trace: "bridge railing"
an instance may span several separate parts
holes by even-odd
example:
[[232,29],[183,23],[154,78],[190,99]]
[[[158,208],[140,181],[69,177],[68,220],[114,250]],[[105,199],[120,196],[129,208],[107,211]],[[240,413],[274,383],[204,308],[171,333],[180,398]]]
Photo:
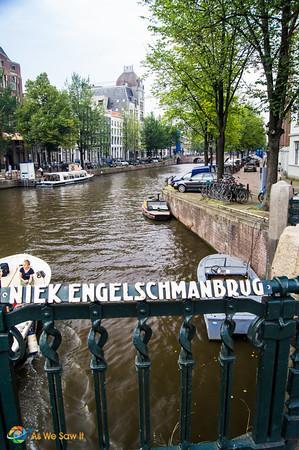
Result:
[[[54,432],[58,437],[60,432],[67,433],[62,384],[62,367],[57,351],[63,339],[55,322],[73,319],[90,319],[90,328],[87,343],[91,356],[90,368],[93,374],[96,405],[96,417],[99,449],[108,449],[110,445],[108,417],[109,401],[106,394],[106,374],[108,367],[105,357],[105,344],[110,345],[104,320],[112,318],[136,318],[137,322],[133,334],[133,344],[136,350],[135,364],[137,372],[139,395],[139,427],[140,449],[152,449],[150,394],[150,342],[152,331],[147,322],[149,318],[164,316],[183,317],[178,339],[181,347],[179,358],[180,378],[179,394],[180,398],[179,425],[180,429],[180,445],[166,448],[199,449],[207,450],[219,448],[232,449],[249,449],[268,448],[280,450],[299,440],[299,303],[290,294],[299,292],[299,278],[291,280],[282,277],[263,282],[265,296],[261,303],[245,297],[234,298],[229,296],[222,298],[197,298],[195,283],[188,285],[184,296],[184,288],[175,301],[167,290],[168,286],[162,283],[166,299],[161,300],[155,290],[158,286],[152,286],[143,296],[139,286],[137,298],[129,294],[137,287],[112,287],[112,292],[106,295],[103,287],[73,285],[44,288],[8,288],[0,290],[0,391],[1,411],[0,418],[1,450],[26,449],[26,442],[15,443],[6,437],[12,427],[22,424],[17,392],[15,388],[13,363],[23,355],[24,343],[15,326],[20,323],[29,320],[41,321],[40,349],[45,359],[45,371],[48,381],[50,404]],[[192,373],[195,360],[192,353],[192,340],[195,334],[195,327],[192,322],[193,317],[211,313],[225,313],[225,318],[221,331],[221,344],[219,356],[219,368],[221,375],[221,384],[218,415],[218,438],[217,442],[191,443],[191,434],[192,393],[195,388],[192,384]],[[248,337],[254,347],[259,350],[255,409],[252,432],[233,439],[229,439],[230,412],[234,365],[236,357],[234,350],[234,314],[246,311],[257,316],[248,332]],[[68,441],[57,438],[55,442],[55,450],[66,450]],[[11,350],[13,337],[19,342],[19,349],[14,355]],[[103,302],[94,299],[95,292],[101,292]],[[16,308],[11,307],[14,302],[27,305]]]

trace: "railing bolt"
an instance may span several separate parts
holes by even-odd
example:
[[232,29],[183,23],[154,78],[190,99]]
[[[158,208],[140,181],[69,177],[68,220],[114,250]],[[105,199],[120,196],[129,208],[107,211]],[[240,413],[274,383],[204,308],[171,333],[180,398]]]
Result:
[[146,312],[146,310],[142,308],[141,310],[140,308],[140,313],[143,314],[147,313]]
[[98,311],[94,310],[92,314],[94,315],[92,316],[98,316]]
[[44,315],[46,317],[50,317],[50,313],[49,312],[45,312]]
[[186,306],[188,307],[185,307],[185,311],[187,312],[191,312],[191,310],[190,306]]

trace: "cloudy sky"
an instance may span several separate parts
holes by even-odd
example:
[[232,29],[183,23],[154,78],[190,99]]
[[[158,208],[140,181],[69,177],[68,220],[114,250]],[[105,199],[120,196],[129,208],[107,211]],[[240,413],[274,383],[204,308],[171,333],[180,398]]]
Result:
[[[146,49],[151,37],[146,27],[146,22],[140,17],[146,13],[145,9],[138,4],[138,0],[0,0],[1,25],[0,30],[0,45],[11,59],[21,64],[22,76],[24,84],[27,79],[34,79],[40,72],[46,72],[52,84],[60,88],[64,85],[65,80],[71,76],[72,72],[76,72],[85,77],[89,76],[92,83],[114,84],[118,76],[122,73],[124,65],[133,65],[135,73],[142,76],[146,70],[141,66],[146,54]],[[150,92],[151,80],[145,80],[146,98],[146,111],[156,110],[157,104]]]

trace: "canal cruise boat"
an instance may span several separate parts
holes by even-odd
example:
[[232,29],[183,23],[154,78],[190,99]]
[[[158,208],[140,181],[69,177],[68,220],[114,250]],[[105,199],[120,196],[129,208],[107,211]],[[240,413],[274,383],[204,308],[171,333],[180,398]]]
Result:
[[45,173],[41,179],[41,180],[36,183],[36,187],[53,187],[66,185],[79,183],[91,180],[94,175],[89,173],[85,170],[73,170],[75,171],[61,172],[57,172]]
[[[197,277],[198,281],[235,279],[236,281],[250,279],[260,279],[248,263],[236,257],[231,256],[227,254],[212,254],[202,259],[199,263],[197,270]],[[209,340],[221,340],[221,327],[226,315],[222,313],[213,313],[209,314],[203,314]],[[247,334],[250,325],[256,317],[255,315],[245,312],[234,314],[235,327],[234,334]],[[260,296],[251,295],[247,298],[260,302],[263,300]]]
[[165,200],[160,199],[160,194],[158,194],[156,198],[149,198],[143,201],[142,210],[143,215],[152,220],[158,221],[162,221],[169,220],[171,217],[171,213],[167,203]]

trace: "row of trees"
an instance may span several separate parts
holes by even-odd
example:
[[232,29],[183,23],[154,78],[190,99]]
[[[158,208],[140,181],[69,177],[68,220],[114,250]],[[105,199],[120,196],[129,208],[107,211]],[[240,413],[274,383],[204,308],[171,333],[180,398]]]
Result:
[[[38,145],[40,149],[45,150],[50,161],[50,152],[56,151],[58,147],[71,148],[77,145],[82,165],[91,149],[96,149],[101,156],[107,157],[111,154],[110,139],[110,130],[109,123],[102,106],[96,105],[92,102],[92,91],[88,80],[81,77],[77,74],[73,74],[70,82],[66,84],[66,89],[61,91],[54,86],[50,84],[47,74],[42,73],[34,81],[28,80],[26,84],[26,95],[22,103],[18,105],[8,88],[0,93],[0,120],[1,128],[0,133],[1,139],[0,143],[3,153],[6,153],[9,145],[9,136],[16,131],[21,133],[27,145],[31,147]],[[146,150],[148,156],[157,155],[158,150],[170,147],[175,143],[175,131],[168,125],[157,119],[152,115],[146,118],[142,127],[133,112],[123,111],[123,147],[125,154],[132,158],[136,158],[140,145]]]
[[233,114],[237,106],[237,94],[243,86],[244,74],[248,69],[254,69],[258,83],[253,95],[258,96],[269,112],[268,130],[269,139],[267,193],[264,207],[268,206],[270,187],[277,179],[277,168],[280,136],[283,132],[282,125],[283,120],[294,104],[298,95],[298,20],[299,8],[297,0],[270,0],[266,2],[258,0],[178,0],[174,2],[167,0],[142,0],[150,11],[149,28],[158,37],[147,58],[148,67],[157,74],[156,92],[162,104],[167,107],[170,115],[181,119],[207,142],[210,134],[216,135],[219,176],[223,175],[224,152],[230,128],[233,129]]
[[[26,84],[26,94],[22,105],[17,105],[16,98],[12,96],[9,90],[4,90],[0,96],[1,130],[6,133],[0,144],[5,152],[9,143],[9,135],[17,130],[22,133],[27,145],[31,146],[38,145],[48,153],[48,160],[50,160],[50,153],[59,147],[70,148],[75,145],[79,148],[81,163],[85,161],[90,150],[96,148],[101,156],[109,157],[110,151],[110,133],[108,121],[101,106],[93,104],[90,85],[88,80],[74,73],[65,90],[60,91],[49,82],[48,76],[44,72],[33,81],[29,80]],[[156,119],[153,114],[146,117],[141,127],[135,116],[126,110],[123,115],[123,147],[126,155],[135,158],[141,143],[142,148],[146,150],[148,156],[157,155],[160,150],[167,148],[171,149],[175,145],[178,138],[177,127],[170,126],[174,113],[184,119],[177,125],[181,128],[187,127],[192,130],[192,139],[194,143],[194,148],[203,141],[207,161],[208,143],[208,133],[213,139],[212,126],[202,135],[193,121],[192,112],[184,110],[182,101],[176,108],[170,108],[164,120]],[[227,135],[227,147],[237,149],[252,148],[263,145],[263,132],[260,120],[252,109],[239,105],[230,116]]]

